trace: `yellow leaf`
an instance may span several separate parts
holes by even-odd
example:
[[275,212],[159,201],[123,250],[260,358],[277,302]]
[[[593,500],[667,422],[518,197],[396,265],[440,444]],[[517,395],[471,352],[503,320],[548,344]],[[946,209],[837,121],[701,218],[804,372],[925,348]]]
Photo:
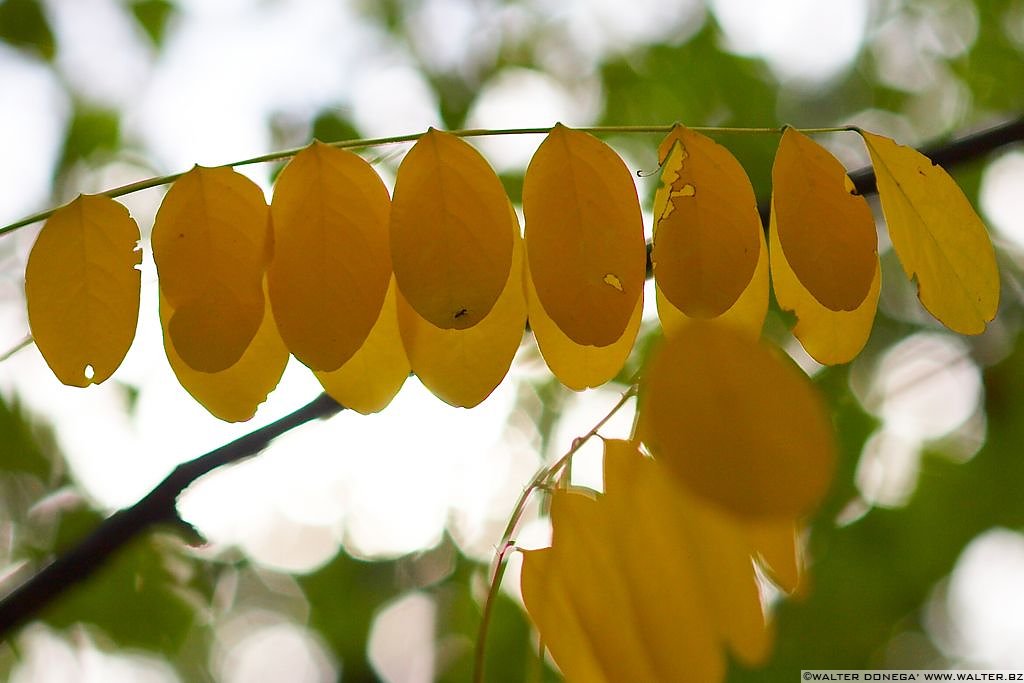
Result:
[[852,193],[852,186],[844,168],[831,154],[811,139],[792,128],[787,128],[780,141],[772,172],[772,204],[778,238],[790,268],[805,289],[824,307],[833,311],[853,311],[860,308],[868,294],[877,269],[877,238],[873,216],[864,198]]
[[654,240],[652,252],[653,271],[658,286],[669,302],[688,317],[709,318],[719,316],[733,306],[752,278],[759,258],[759,236],[763,232],[754,193],[745,171],[728,150],[705,136],[677,125],[659,146],[659,158],[662,165],[661,185],[656,194],[654,204]]
[[466,329],[477,324],[488,315],[504,288],[512,263],[512,245],[507,196],[500,181],[488,163],[472,146],[452,134],[430,129],[412,148],[401,163],[396,178],[390,225],[391,253],[395,276],[402,296],[423,319],[442,329]]
[[641,387],[640,433],[653,454],[691,490],[737,514],[752,517],[796,517],[810,513],[827,492],[834,468],[835,452],[831,422],[824,405],[806,376],[790,360],[730,326],[712,323],[692,323],[667,340],[646,367]]
[[[238,422],[250,419],[280,380],[290,355],[277,330],[272,311],[267,309],[257,332],[239,360],[229,368],[213,373],[197,371],[184,362],[177,352],[168,330],[174,312],[165,295],[160,295],[160,316],[163,329],[164,348],[170,365],[182,387],[214,416],[229,422]],[[267,298],[265,305],[269,308],[271,303]]]
[[153,254],[158,271],[160,290],[173,312],[167,327],[175,348],[183,361],[195,370],[212,373],[227,369],[239,360],[260,327],[265,310],[263,280],[272,249],[269,212],[261,189],[250,180],[228,168],[206,168],[197,166],[177,180],[167,193],[157,214],[152,233]]
[[278,329],[292,354],[311,369],[330,371],[341,367],[362,345],[381,310],[391,276],[390,250],[388,240],[390,201],[386,187],[371,166],[356,154],[315,142],[292,159],[277,178],[271,212],[274,235],[274,256],[268,271],[270,295]]
[[[768,308],[769,266],[768,250],[762,233],[758,238],[758,248],[759,254],[755,271],[746,288],[731,307],[716,318],[716,322],[732,325],[747,332],[757,339],[760,335]],[[656,283],[655,292],[657,308],[662,327],[666,336],[674,335],[685,325],[698,319],[687,316],[669,301]]]
[[139,228],[124,207],[108,197],[83,195],[57,211],[46,221],[30,253],[26,267],[25,284],[30,329],[36,344],[50,368],[61,382],[67,385],[83,387],[104,381],[118,368],[134,340],[138,319],[140,292],[140,272],[136,267],[141,261]]
[[802,588],[804,570],[801,553],[798,543],[798,524],[791,520],[754,520],[746,523],[746,530],[752,549],[752,553],[757,559],[759,564],[769,578],[781,589],[791,594],[796,593]]
[[512,216],[513,259],[504,290],[488,315],[474,326],[465,330],[440,329],[420,317],[399,291],[397,301],[399,329],[412,370],[435,395],[453,406],[470,408],[484,400],[505,377],[522,339],[526,321],[526,303],[523,288],[522,247],[514,212],[506,200],[506,213]]
[[874,320],[881,286],[881,272],[877,254],[874,263],[874,275],[867,295],[854,311],[833,311],[821,304],[802,284],[793,272],[781,247],[773,208],[769,239],[770,246],[772,279],[775,295],[780,307],[794,312],[798,320],[793,332],[809,355],[821,364],[831,365],[849,362],[859,354],[870,335]]
[[927,310],[950,329],[963,334],[978,334],[995,317],[999,303],[1000,281],[993,248],[987,230],[954,180],[941,168],[913,149],[896,143],[888,138],[861,130],[875,169],[879,195],[893,246],[907,276],[917,279],[919,299]]
[[621,338],[607,346],[597,347],[578,344],[573,341],[553,322],[539,302],[529,270],[528,264],[524,264],[529,323],[541,353],[552,373],[568,388],[577,391],[602,385],[615,377],[622,368],[632,349],[640,327],[643,308],[643,296],[638,300],[626,329]]
[[719,681],[724,676],[726,646],[748,665],[764,661],[772,640],[760,603],[744,527],[734,518],[695,498],[656,462],[639,454],[635,445],[622,441],[605,441],[605,493],[594,498],[571,490],[558,490],[553,494],[551,508],[553,539],[551,548],[523,553],[522,586],[524,602],[546,645],[568,680],[645,681]]
[[313,372],[326,392],[342,405],[363,414],[368,414],[381,411],[388,405],[403,385],[410,371],[410,365],[404,350],[398,326],[397,309],[397,287],[392,279],[377,321],[360,349],[339,369],[329,372]]
[[616,152],[592,136],[557,124],[541,144],[530,163],[524,178],[523,201],[526,222],[525,235],[527,257],[538,297],[549,317],[574,343],[593,346],[608,346],[623,336],[640,297],[645,277],[646,260],[641,213],[632,176]]

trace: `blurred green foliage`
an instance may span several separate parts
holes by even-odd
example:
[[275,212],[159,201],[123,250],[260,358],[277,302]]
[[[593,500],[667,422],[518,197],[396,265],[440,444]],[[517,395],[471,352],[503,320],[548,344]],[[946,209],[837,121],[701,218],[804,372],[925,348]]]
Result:
[[162,47],[166,33],[168,24],[176,11],[175,4],[167,0],[134,0],[130,5],[131,11],[136,20],[156,47]]
[[[853,477],[865,441],[878,426],[851,391],[848,368],[825,369],[816,379],[833,409],[843,454],[836,485],[810,533],[812,583],[805,597],[777,605],[778,647],[765,670],[732,669],[730,681],[790,681],[799,668],[871,668],[884,666],[887,645],[901,633],[923,633],[922,607],[972,537],[993,526],[1024,528],[1024,461],[1019,452],[1024,436],[1024,348],[1018,337],[1022,302],[1010,287],[997,333],[1009,342],[1010,354],[985,369],[986,442],[970,462],[954,464],[935,443],[924,456],[918,485],[907,506],[890,509],[874,508],[840,526],[835,519],[858,496]],[[911,126],[946,135],[1024,111],[1023,8],[1016,0],[974,0],[978,35],[962,54],[930,56],[957,78],[966,96],[956,115],[942,122],[920,122],[919,93],[893,86],[882,74],[872,30],[852,68],[830,81],[804,90],[779,81],[763,60],[731,54],[712,15],[686,40],[639,46],[603,56],[594,66],[604,98],[598,123],[744,126],[831,125],[867,111],[905,118]],[[212,645],[217,586],[249,566],[244,558],[212,562],[200,558],[177,537],[159,534],[133,544],[93,579],[74,591],[41,618],[61,632],[82,621],[110,647],[135,647],[162,653],[189,681],[202,679]],[[342,553],[317,571],[295,579],[300,594],[280,598],[317,632],[340,663],[345,681],[376,681],[366,645],[377,613],[397,596],[416,590],[430,597],[437,605],[438,680],[452,683],[469,679],[485,567],[464,557],[448,539],[440,547],[421,556],[383,562],[360,561]],[[38,426],[11,400],[0,400],[0,520],[14,529],[2,564],[36,566],[92,529],[102,516],[79,497],[47,430]],[[547,32],[500,45],[488,59],[449,70],[433,68],[411,46],[409,16],[419,2],[363,2],[364,18],[414,55],[439,100],[441,119],[450,127],[461,127],[482,86],[508,65],[544,70],[540,42]],[[536,658],[536,643],[520,607],[504,595],[497,603],[488,646],[488,681],[549,681],[557,676]],[[67,172],[76,162],[115,157],[123,144],[119,111],[78,103],[69,120],[58,174]],[[42,5],[35,0],[4,0],[0,5],[0,41],[49,63],[59,48]],[[932,326],[901,315],[901,302],[913,295],[890,256],[885,259],[886,295],[863,362],[869,364],[906,336]],[[772,136],[719,136],[745,166],[760,199],[767,198],[775,141]],[[135,0],[127,6],[157,52],[165,45],[179,8],[168,0]],[[308,121],[309,134],[323,140],[351,139],[362,132],[338,111],[324,111]],[[536,386],[543,408],[536,415],[544,444],[565,399],[564,392],[551,382]],[[930,10],[928,2],[881,3],[875,23],[918,17]],[[976,202],[984,160],[955,171],[962,188]],[[792,318],[773,310],[766,335],[783,341]],[[622,149],[650,161],[654,139],[622,140]],[[520,201],[522,172],[502,175],[513,201]],[[1020,274],[1016,261],[1005,253],[1001,261],[1012,279]],[[637,345],[646,352],[655,339],[649,331]],[[419,578],[425,566],[444,567]]]
[[0,5],[0,40],[13,46],[27,50],[47,60],[52,60],[56,52],[55,38],[41,4],[38,0],[4,0]]

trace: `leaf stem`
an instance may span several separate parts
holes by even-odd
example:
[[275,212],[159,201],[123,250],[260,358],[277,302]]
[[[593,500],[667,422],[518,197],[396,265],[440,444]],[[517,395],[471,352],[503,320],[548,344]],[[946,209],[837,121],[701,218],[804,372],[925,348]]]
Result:
[[4,362],[21,350],[31,345],[35,341],[31,335],[27,335],[16,344],[0,355],[0,362]]
[[[394,136],[347,140],[324,143],[337,148],[348,149],[380,146],[413,142],[420,138],[424,133],[412,133]],[[648,134],[669,132],[674,125],[616,125],[581,127],[576,130],[598,135],[621,134]],[[107,190],[100,193],[111,198],[119,197],[171,183],[183,176],[184,172],[149,178]],[[552,127],[529,127],[525,128],[485,129],[461,129],[448,132],[459,137],[484,137],[518,135],[540,135],[549,133]],[[277,161],[293,157],[305,148],[305,146],[277,151],[220,165],[230,168]],[[783,127],[691,127],[694,131],[713,134],[780,134]],[[49,218],[59,207],[54,207],[26,217],[0,228],[0,236],[39,221]],[[805,133],[820,133],[843,132],[851,130],[849,126],[798,129]]]
[[507,564],[506,559],[509,551],[515,548],[514,535],[532,493],[539,488],[547,486],[552,478],[569,463],[574,454],[586,443],[637,393],[638,386],[634,381],[611,409],[584,435],[573,440],[572,445],[569,450],[551,465],[541,467],[521,493],[506,526],[497,550],[488,591],[483,607],[480,625],[475,645],[475,651],[473,683],[483,683],[484,664],[487,635],[494,605]]

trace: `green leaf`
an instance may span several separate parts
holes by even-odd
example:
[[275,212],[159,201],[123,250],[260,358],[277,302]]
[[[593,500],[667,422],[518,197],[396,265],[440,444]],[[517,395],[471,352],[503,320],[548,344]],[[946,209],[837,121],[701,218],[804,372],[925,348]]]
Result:
[[7,472],[25,473],[36,477],[44,482],[51,482],[62,468],[62,464],[57,454],[53,436],[50,430],[39,425],[28,415],[16,399],[8,400],[0,396],[0,442],[3,446],[0,456],[0,470]]
[[345,680],[360,681],[376,681],[376,675],[367,658],[366,645],[376,611],[380,606],[399,592],[399,587],[395,579],[397,562],[368,562],[357,560],[341,552],[331,562],[315,573],[297,578],[310,604],[309,625],[318,630],[340,661]]
[[49,62],[54,58],[56,48],[54,36],[39,0],[7,0],[0,5],[0,39],[16,47],[25,48],[35,52]]
[[97,154],[113,155],[121,146],[119,114],[114,110],[97,108],[81,103],[76,103],[73,116],[66,130],[59,168],[66,169],[77,161],[86,160]]
[[168,0],[135,0],[130,7],[135,19],[156,47],[161,47],[164,41],[169,20],[176,11],[174,4]]
[[[159,534],[138,539],[114,555],[93,577],[70,589],[40,616],[54,628],[66,628],[81,621],[95,625],[122,647],[138,647],[170,654],[179,651],[196,622],[197,606],[207,602],[191,584],[195,561],[186,554],[182,542],[174,536]],[[71,513],[66,521],[74,526],[86,526],[73,523],[77,513]],[[83,511],[85,517],[94,517],[94,513]]]

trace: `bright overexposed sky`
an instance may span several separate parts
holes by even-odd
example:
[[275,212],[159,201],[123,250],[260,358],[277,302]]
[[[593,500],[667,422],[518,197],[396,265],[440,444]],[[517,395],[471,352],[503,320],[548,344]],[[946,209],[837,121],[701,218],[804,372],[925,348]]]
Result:
[[[81,186],[67,188],[68,197],[202,164],[222,164],[272,151],[272,117],[306,120],[325,108],[345,113],[368,137],[405,134],[441,124],[436,98],[418,69],[413,49],[445,67],[487,58],[498,34],[529,35],[541,22],[548,26],[545,72],[510,66],[483,86],[468,118],[474,128],[592,123],[600,114],[603,96],[595,70],[599,59],[651,40],[682,41],[713,15],[723,28],[729,48],[764,60],[781,81],[809,86],[841,74],[856,56],[878,3],[862,0],[761,2],[753,0],[682,1],[532,0],[510,8],[493,1],[423,0],[413,14],[417,45],[406,46],[367,24],[354,2],[327,0],[183,0],[159,55],[117,0],[48,0],[45,4],[58,36],[57,74],[22,53],[0,46],[0,150],[0,225],[47,206],[62,133],[73,108],[62,83],[87,103],[120,109],[130,156],[104,167],[79,169]],[[511,377],[479,407],[470,411],[444,406],[412,378],[389,409],[370,417],[347,414],[293,431],[257,459],[205,478],[181,500],[181,513],[215,544],[240,547],[260,565],[294,572],[312,571],[344,546],[358,556],[391,557],[433,546],[447,527],[468,553],[487,559],[518,492],[541,462],[536,436],[508,421],[517,404],[517,382],[538,370],[514,367]],[[105,385],[82,390],[60,386],[33,347],[0,364],[0,388],[52,422],[77,479],[99,506],[112,509],[135,501],[175,466],[298,407],[320,391],[311,373],[293,361],[280,385],[250,424],[227,425],[210,416],[178,386],[163,356],[156,309],[155,270],[145,244],[143,308],[136,342],[120,371]],[[889,464],[878,454],[861,477],[882,503],[901,500],[906,488],[892,492],[892,478],[914,463],[920,441],[934,436],[938,408],[945,424],[964,423],[977,408],[978,370],[968,362],[930,379],[929,396],[958,396],[957,401],[930,401],[880,385],[876,400],[899,447],[877,446],[879,453],[898,453]],[[334,672],[313,637],[299,627],[270,624],[256,635],[241,636],[218,661],[224,680],[247,680],[267,638],[309,663],[312,679]],[[21,278],[36,226],[0,240],[0,350],[10,348],[27,333]],[[1019,151],[1002,156],[986,173],[982,191],[983,211],[1008,238],[1022,240],[1019,185],[1024,169]],[[558,453],[596,422],[618,397],[611,390],[596,390],[572,399],[552,445]],[[525,166],[540,138],[480,140],[479,146],[498,170]],[[908,340],[887,359],[892,383],[912,372],[921,344],[940,354],[961,352],[955,341],[932,337]],[[395,671],[394,645],[378,635],[370,650],[386,680],[429,680],[432,658],[413,672]],[[926,56],[913,59],[879,42],[882,56],[909,73],[925,72],[945,100],[956,95]],[[150,190],[124,199],[147,235],[162,193]],[[972,41],[970,16],[952,25],[941,17],[930,21],[949,34],[939,45]],[[393,615],[429,615],[433,605],[421,594],[392,605]],[[89,662],[43,633],[36,645],[66,654],[86,679]],[[599,487],[599,458],[584,452],[576,476]],[[124,384],[139,387],[137,408],[127,414]],[[632,417],[627,413],[604,433],[623,437]],[[269,192],[267,167],[244,169]],[[153,680],[169,680],[157,665]]]

